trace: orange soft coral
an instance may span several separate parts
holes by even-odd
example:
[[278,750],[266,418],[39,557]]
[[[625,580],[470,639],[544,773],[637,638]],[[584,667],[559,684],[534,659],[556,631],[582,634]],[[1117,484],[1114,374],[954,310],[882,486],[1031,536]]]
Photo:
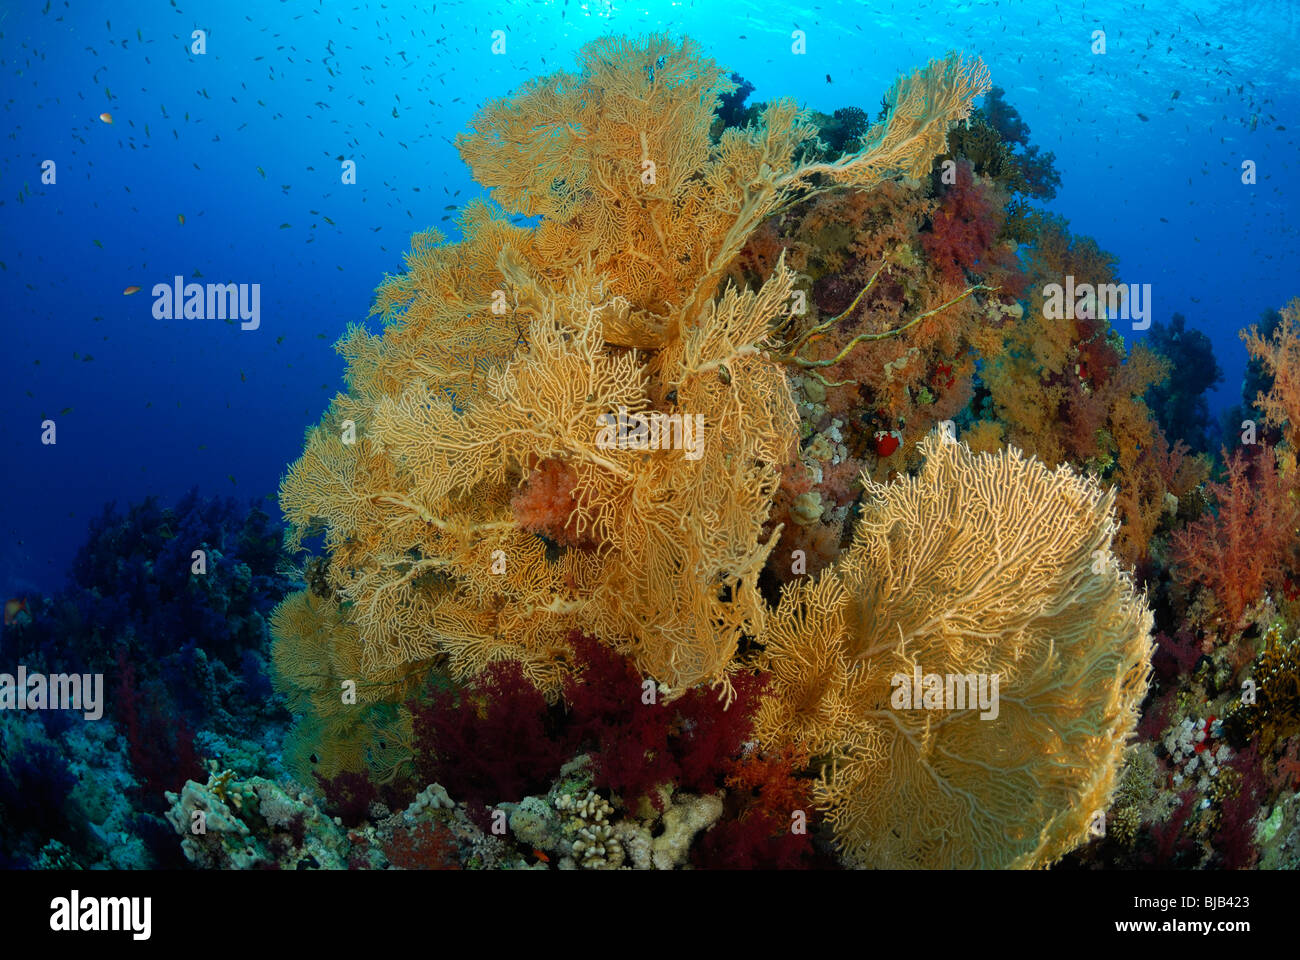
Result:
[[1262,447],[1253,457],[1239,451],[1229,458],[1226,452],[1227,482],[1208,485],[1218,505],[1217,514],[1208,514],[1174,535],[1175,558],[1174,575],[1185,583],[1197,583],[1211,590],[1229,630],[1239,630],[1248,607],[1260,599],[1267,590],[1280,590],[1293,561],[1300,515],[1300,507],[1295,498],[1295,477],[1278,471],[1273,451]]
[[1287,442],[1293,451],[1299,448],[1300,432],[1300,298],[1296,298],[1280,311],[1280,321],[1270,336],[1263,336],[1255,326],[1240,334],[1252,358],[1261,361],[1267,368],[1273,382],[1270,390],[1259,394],[1256,401],[1270,425],[1284,429]]
[[831,505],[816,482],[813,471],[801,461],[785,466],[782,472],[780,485],[776,491],[766,531],[780,530],[779,541],[770,556],[768,568],[780,583],[788,582],[806,575],[816,575],[839,555],[843,526],[842,522],[823,520],[823,514]]
[[562,461],[548,458],[532,471],[527,482],[511,499],[511,507],[520,528],[531,533],[542,534],[560,546],[583,548],[595,547],[595,543],[589,536],[579,535],[574,515],[574,492],[578,479],[574,471]]
[[1168,446],[1143,399],[1148,388],[1168,374],[1159,356],[1139,344],[1126,354],[1123,343],[1106,318],[1078,317],[1072,320],[1048,317],[1044,288],[1073,275],[1076,284],[1115,284],[1116,258],[1100,250],[1092,239],[1070,235],[1065,220],[1044,216],[1034,219],[1040,234],[1026,252],[1030,308],[978,337],[985,361],[984,376],[995,412],[1004,425],[1007,442],[1052,464],[1067,463],[1099,474],[1118,491],[1117,503],[1122,523],[1116,551],[1131,564],[1144,558],[1165,507],[1166,487],[1159,455]]

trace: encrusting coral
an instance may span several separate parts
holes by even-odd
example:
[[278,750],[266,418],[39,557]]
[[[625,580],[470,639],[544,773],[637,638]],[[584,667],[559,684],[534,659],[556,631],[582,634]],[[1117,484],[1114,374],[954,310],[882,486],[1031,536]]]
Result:
[[[826,760],[815,794],[849,863],[879,867],[1019,867],[1049,865],[1086,838],[1090,819],[1108,807],[1126,742],[1134,730],[1149,671],[1152,615],[1111,553],[1113,495],[1064,465],[1054,470],[1013,450],[976,455],[938,431],[920,445],[925,462],[918,476],[886,486],[870,483],[852,546],[820,578],[789,585],[763,639],[773,680],[756,720],[761,742],[796,742]],[[980,677],[990,685],[995,675],[999,685],[975,705],[975,689],[963,684],[954,709],[952,677]],[[926,677],[924,704],[898,701],[916,673]],[[938,700],[932,703],[931,677],[939,677]]]
[[[509,213],[543,216],[537,228],[516,227],[476,202],[460,218],[464,240],[446,245],[435,231],[414,237],[405,272],[381,286],[374,309],[386,322],[382,336],[354,326],[338,347],[348,360],[348,393],[337,396],[281,485],[281,503],[298,544],[319,531],[331,556],[328,581],[345,624],[335,642],[359,646],[358,672],[383,684],[396,669],[444,656],[455,678],[468,678],[496,659],[517,659],[540,689],[557,695],[565,671],[567,635],[577,627],[626,652],[673,696],[702,680],[729,689],[726,671],[742,638],[760,633],[766,613],[755,582],[773,541],[760,539],[770,502],[797,435],[794,404],[783,363],[769,355],[791,302],[794,275],[781,264],[758,290],[719,289],[740,249],[762,220],[786,206],[840,186],[867,188],[899,175],[919,176],[988,83],[985,67],[953,55],[897,81],[886,120],[867,129],[856,149],[829,163],[811,158],[817,130],[790,100],[772,102],[757,124],[708,137],[716,103],[733,84],[692,42],[657,36],[639,40],[601,39],[582,49],[580,74],[562,72],[528,82],[515,96],[487,105],[457,145],[477,178]],[[518,490],[547,462],[561,463],[573,510],[551,529],[584,546],[562,548],[537,536],[538,518],[516,516]],[[292,624],[280,617],[279,643],[298,644]],[[638,429],[634,416],[656,414],[653,433]]]

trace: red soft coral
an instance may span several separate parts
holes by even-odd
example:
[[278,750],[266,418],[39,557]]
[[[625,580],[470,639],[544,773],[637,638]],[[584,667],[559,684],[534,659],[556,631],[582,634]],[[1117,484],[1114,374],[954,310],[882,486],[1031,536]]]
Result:
[[568,754],[561,738],[557,737],[546,701],[514,662],[493,663],[463,691],[437,693],[430,704],[411,703],[417,772],[423,783],[440,783],[454,799],[464,801],[471,815],[482,825],[486,824],[485,806],[503,801],[517,801],[529,794],[544,793]]
[[629,805],[644,797],[658,808],[663,803],[655,788],[667,784],[702,794],[718,789],[731,759],[738,755],[745,739],[751,735],[753,713],[761,687],[761,680],[742,671],[731,678],[735,695],[728,708],[713,690],[694,688],[668,704],[655,695],[654,702],[646,703],[644,680],[630,661],[593,639],[576,634],[570,640],[580,670],[565,683],[564,698],[570,712],[570,734],[577,747],[589,750],[594,760],[596,786],[614,791]]
[[379,792],[366,775],[358,772],[342,771],[337,776],[328,779],[315,774],[325,798],[325,809],[332,816],[338,817],[346,826],[355,826],[368,820],[371,804],[379,799]]
[[962,161],[956,165],[956,181],[945,194],[941,205],[932,216],[931,232],[922,234],[921,241],[928,258],[939,267],[946,281],[954,285],[966,285],[966,271],[979,272],[982,264],[990,258],[1004,217],[999,207],[991,201],[986,186],[974,182],[970,162]]
[[1290,739],[1282,755],[1277,759],[1273,780],[1269,783],[1271,795],[1281,791],[1287,791],[1294,792],[1300,790],[1300,736],[1295,736]]
[[1156,649],[1152,658],[1152,664],[1156,675],[1163,683],[1175,680],[1180,676],[1190,676],[1195,665],[1202,655],[1201,644],[1185,625],[1172,638],[1166,633],[1162,631],[1156,635]]
[[719,787],[722,774],[732,759],[740,754],[743,744],[752,735],[753,715],[766,680],[743,670],[732,676],[733,699],[725,709],[716,693],[698,688],[671,704],[677,713],[673,746],[679,767],[678,785],[683,789],[699,793],[712,792]]
[[643,681],[631,662],[594,639],[576,634],[570,641],[581,670],[565,682],[564,698],[570,710],[571,732],[576,742],[592,750],[596,771],[596,783],[615,792],[630,803],[645,795],[658,802],[654,787],[675,780],[678,770],[668,742],[672,714],[656,697],[654,703],[643,703]]
[[1225,869],[1249,869],[1256,865],[1259,855],[1255,842],[1255,819],[1266,796],[1260,759],[1255,745],[1234,755],[1227,765],[1240,776],[1235,790],[1222,801],[1218,827],[1213,846],[1220,856],[1220,865]]
[[1151,836],[1155,846],[1155,850],[1144,858],[1155,866],[1165,867],[1172,866],[1176,856],[1192,847],[1192,839],[1183,835],[1183,830],[1193,812],[1196,799],[1196,790],[1188,789],[1179,795],[1180,801],[1178,808],[1167,817],[1151,826]]
[[133,773],[142,799],[149,808],[157,808],[165,803],[163,793],[167,790],[179,790],[188,779],[201,779],[203,771],[194,746],[194,735],[186,719],[178,713],[164,689],[157,683],[138,684],[134,665],[127,661],[125,647],[119,648],[117,660],[118,680],[116,703],[118,718],[125,735]]

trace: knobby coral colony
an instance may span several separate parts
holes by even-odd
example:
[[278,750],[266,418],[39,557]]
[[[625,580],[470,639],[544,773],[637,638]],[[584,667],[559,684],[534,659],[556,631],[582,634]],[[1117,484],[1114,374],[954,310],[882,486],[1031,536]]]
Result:
[[[280,486],[292,546],[321,535],[328,560],[273,616],[277,679],[299,717],[286,756],[305,782],[364,774],[382,784],[408,776],[419,752],[413,717],[430,681],[486,718],[501,681],[476,682],[506,661],[553,705],[571,700],[593,675],[574,645],[589,643],[624,658],[670,707],[709,688],[735,711],[761,686],[747,755],[777,772],[797,761],[844,863],[875,866],[1042,866],[1082,843],[1095,812],[1106,810],[1147,683],[1152,615],[1113,553],[1115,476],[1098,480],[1003,449],[993,415],[1034,452],[1064,460],[1050,422],[1033,422],[1025,397],[1035,363],[1053,366],[1052,395],[1106,435],[1077,452],[1105,459],[1129,433],[1145,430],[1142,371],[1113,384],[1115,350],[1103,321],[1081,321],[1049,344],[1033,338],[1018,299],[1028,281],[1001,230],[1008,190],[947,152],[949,133],[990,85],[985,64],[952,54],[896,81],[880,118],[829,158],[816,125],[788,99],[767,103],[741,128],[714,115],[736,84],[690,40],[601,38],[580,51],[578,72],[543,76],[483,108],[456,146],[504,213],[476,200],[460,214],[462,241],[416,233],[402,274],[385,278],[374,305],[383,334],[352,325],[341,341],[348,389],[334,399]],[[1000,715],[891,708],[892,677],[914,673],[1000,675]],[[602,416],[617,412],[705,417],[698,460],[673,449],[596,442]],[[1060,224],[1033,266],[1103,280],[1109,265],[1074,246]],[[969,416],[978,353],[995,358],[1018,336],[1026,348],[989,372],[980,414]],[[969,448],[933,426],[977,420]],[[759,774],[718,770],[712,785],[743,783]],[[937,159],[951,161],[932,198],[925,187]],[[624,759],[632,767],[666,755],[664,743]],[[691,706],[674,735],[693,729]]]

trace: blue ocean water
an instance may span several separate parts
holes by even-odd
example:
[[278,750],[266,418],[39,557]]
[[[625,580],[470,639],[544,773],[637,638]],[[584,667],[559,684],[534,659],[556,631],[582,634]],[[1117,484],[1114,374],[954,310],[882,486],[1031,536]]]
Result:
[[[981,55],[1042,148],[1054,152],[1063,187],[1046,207],[1119,256],[1122,281],[1152,284],[1155,321],[1180,313],[1211,338],[1226,379],[1211,401],[1220,409],[1237,402],[1246,358],[1236,331],[1300,293],[1297,176],[1299,10],[1284,0],[1241,7],[1224,2],[694,3],[539,2],[161,2],[123,4],[27,0],[0,5],[0,70],[5,138],[0,146],[0,301],[8,334],[0,363],[0,439],[8,453],[0,494],[0,594],[57,588],[91,517],[109,500],[124,505],[152,493],[171,501],[187,490],[266,499],[341,380],[343,361],[331,348],[349,323],[362,322],[384,272],[397,272],[411,232],[434,225],[454,237],[454,208],[479,194],[451,142],[485,100],[507,94],[530,77],[569,67],[579,46],[600,34],[668,31],[695,36],[707,53],[754,84],[754,101],[787,95],[826,113],[851,104],[872,112],[896,76],[954,48]],[[179,276],[188,282],[260,284],[259,324],[156,318],[152,289]],[[42,421],[56,423],[57,444],[42,443]],[[795,30],[806,34],[807,54],[791,55]],[[1255,163],[1258,182],[1242,184],[1242,162]],[[343,160],[355,161],[356,184],[342,182]],[[506,39],[503,53],[492,52],[494,30]]]

